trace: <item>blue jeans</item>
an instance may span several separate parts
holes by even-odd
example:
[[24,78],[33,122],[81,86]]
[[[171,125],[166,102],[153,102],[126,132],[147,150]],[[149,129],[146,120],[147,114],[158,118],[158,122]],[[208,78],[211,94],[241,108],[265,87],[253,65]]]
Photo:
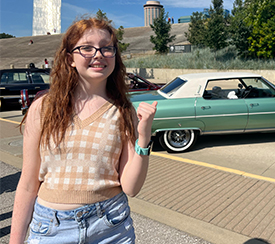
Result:
[[36,202],[34,208],[33,218],[30,225],[30,235],[26,243],[33,244],[42,244],[47,243],[52,244],[56,243],[60,244],[79,243],[79,244],[86,243],[102,244],[111,243],[135,243],[135,235],[132,220],[130,216],[130,210],[127,197],[122,191],[121,193],[114,197],[105,201],[96,203],[91,205],[87,205],[73,210],[65,211],[61,211],[48,208],[41,205]]

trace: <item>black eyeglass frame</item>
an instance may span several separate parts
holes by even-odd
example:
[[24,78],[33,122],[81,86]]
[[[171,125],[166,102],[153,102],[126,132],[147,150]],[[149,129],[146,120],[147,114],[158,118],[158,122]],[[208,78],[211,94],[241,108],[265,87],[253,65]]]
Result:
[[[105,58],[111,58],[115,57],[117,50],[118,49],[114,46],[107,46],[99,48],[93,47],[95,46],[86,45],[82,45],[77,47],[76,46],[73,50],[72,48],[71,54],[72,53],[76,50],[78,50],[80,55],[85,58],[92,58],[96,56],[98,50],[99,52],[100,50],[101,55]],[[82,53],[80,49],[83,47],[87,47],[87,46],[91,47],[95,49],[95,52],[93,56],[86,55]],[[114,55],[110,57],[111,56],[107,57],[105,56],[102,51],[103,48],[109,48],[112,47],[114,51]]]

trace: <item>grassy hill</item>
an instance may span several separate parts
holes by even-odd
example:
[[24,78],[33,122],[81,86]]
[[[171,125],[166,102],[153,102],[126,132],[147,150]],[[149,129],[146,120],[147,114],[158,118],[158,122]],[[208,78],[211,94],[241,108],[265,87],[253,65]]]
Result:
[[[53,59],[55,53],[61,41],[62,34],[56,35],[33,36],[16,38],[0,39],[0,69],[9,68],[13,64],[15,68],[24,67],[30,63],[34,63],[37,67],[41,67],[44,63],[44,59],[47,58],[50,63]],[[127,54],[132,53],[144,53],[152,51],[153,45],[150,41],[150,35],[154,35],[154,33],[150,27],[137,27],[135,28],[128,28],[124,29],[124,37],[123,42],[131,44],[126,51]],[[184,33],[188,31],[188,24],[184,23],[180,24],[172,24],[171,35],[176,35],[176,39],[174,42],[174,44],[182,43],[187,41]],[[28,46],[29,40],[33,40],[33,44]]]

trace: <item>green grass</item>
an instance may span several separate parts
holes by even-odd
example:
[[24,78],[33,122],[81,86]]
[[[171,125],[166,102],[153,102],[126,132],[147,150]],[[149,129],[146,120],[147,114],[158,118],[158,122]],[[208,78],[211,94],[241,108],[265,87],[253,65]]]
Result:
[[238,69],[238,70],[242,69],[259,70],[257,69],[266,70],[273,70],[275,67],[275,60],[262,60],[242,59],[237,56],[237,51],[232,47],[228,47],[215,53],[210,51],[210,49],[193,49],[191,53],[172,54],[162,55],[147,55],[140,57],[133,57],[133,58],[124,60],[124,64],[125,64],[127,68],[156,68],[179,69],[218,69],[225,70]]

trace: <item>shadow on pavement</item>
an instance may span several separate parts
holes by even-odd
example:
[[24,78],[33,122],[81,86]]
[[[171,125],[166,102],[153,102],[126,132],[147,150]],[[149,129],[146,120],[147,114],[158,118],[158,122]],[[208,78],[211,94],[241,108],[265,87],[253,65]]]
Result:
[[5,192],[11,192],[15,191],[21,174],[21,172],[18,172],[16,173],[2,177],[0,180],[0,194],[4,193]]

